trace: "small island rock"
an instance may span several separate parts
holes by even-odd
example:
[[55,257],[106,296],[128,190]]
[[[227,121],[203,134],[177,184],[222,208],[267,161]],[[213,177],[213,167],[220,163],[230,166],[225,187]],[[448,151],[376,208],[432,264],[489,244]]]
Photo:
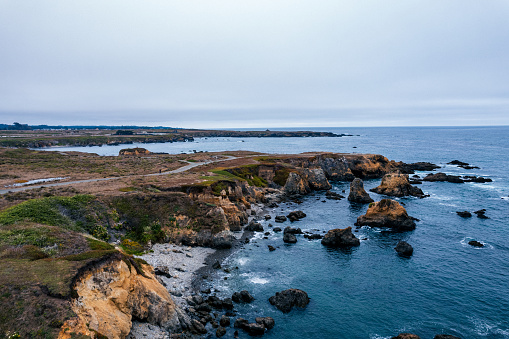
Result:
[[395,248],[396,251],[399,255],[409,257],[413,254],[413,248],[411,245],[404,241],[400,241]]
[[421,198],[425,196],[421,189],[413,186],[410,183],[408,174],[403,174],[399,172],[385,174],[382,179],[381,184],[377,187],[370,190],[371,191],[380,194],[397,197],[412,196],[420,197]]
[[406,231],[415,229],[415,225],[414,218],[410,217],[404,207],[396,201],[389,199],[383,199],[376,203],[371,203],[365,215],[359,216],[355,225],[362,226],[366,225],[373,227],[386,227],[391,228],[397,231]]
[[335,229],[329,230],[327,234],[323,238],[321,241],[322,245],[333,247],[345,247],[360,246],[360,240],[354,236],[352,232],[352,228],[349,227],[344,229]]
[[350,187],[350,192],[348,198],[349,201],[359,203],[369,203],[374,201],[365,190],[363,185],[363,181],[358,178],[356,178],[351,182]]
[[270,304],[274,306],[280,310],[284,313],[290,312],[293,307],[298,307],[305,308],[309,303],[309,298],[306,292],[299,289],[288,289],[281,292],[277,292],[274,296],[270,297],[269,300]]

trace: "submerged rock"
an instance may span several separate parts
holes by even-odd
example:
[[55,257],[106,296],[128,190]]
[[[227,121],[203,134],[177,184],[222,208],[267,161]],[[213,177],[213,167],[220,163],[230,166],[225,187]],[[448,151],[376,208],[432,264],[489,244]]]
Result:
[[309,298],[306,292],[298,289],[288,289],[281,292],[277,292],[274,296],[270,297],[269,300],[270,304],[274,306],[280,310],[284,313],[290,312],[293,307],[298,307],[305,308],[309,303]]
[[399,255],[409,257],[413,254],[413,248],[411,245],[404,241],[400,241],[395,248],[394,248]]
[[348,198],[349,201],[359,203],[369,203],[374,201],[365,190],[363,185],[363,181],[358,178],[356,178],[351,182],[350,187],[350,192]]
[[403,174],[399,172],[387,174],[382,178],[381,184],[377,187],[370,190],[371,191],[380,194],[397,197],[412,196],[420,197],[421,198],[425,196],[421,189],[413,186],[410,183],[408,174]]
[[415,225],[414,218],[410,217],[404,207],[396,201],[389,199],[383,199],[376,203],[371,203],[365,215],[359,216],[357,219],[356,225],[360,226],[383,227],[387,227],[399,231],[415,230]]
[[332,200],[342,200],[340,199],[346,198],[345,197],[337,193],[331,191],[327,191],[326,194],[326,198]]
[[329,230],[327,234],[323,238],[321,241],[322,245],[333,247],[351,247],[360,245],[359,239],[355,237],[352,233],[351,229],[353,228],[349,227],[344,229],[337,229]]
[[473,216],[472,215],[470,212],[466,211],[457,211],[456,213],[461,217],[465,218],[469,218]]
[[476,214],[478,218],[485,219],[489,219],[489,217],[485,215],[486,209],[482,209],[474,212],[472,213]]

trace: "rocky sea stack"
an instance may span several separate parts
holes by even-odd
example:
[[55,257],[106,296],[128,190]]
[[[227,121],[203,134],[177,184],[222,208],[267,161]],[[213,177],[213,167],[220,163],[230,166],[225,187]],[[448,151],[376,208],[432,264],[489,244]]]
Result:
[[324,237],[321,242],[323,245],[331,247],[351,247],[360,245],[359,239],[354,236],[352,232],[352,228],[349,227],[344,229],[334,229],[329,231]]
[[415,229],[415,223],[413,218],[408,215],[404,207],[396,201],[389,199],[382,199],[381,201],[371,204],[365,215],[359,216],[357,219],[356,225],[360,226],[383,227],[387,227],[397,231],[407,231]]
[[374,202],[374,201],[365,190],[364,187],[363,182],[360,178],[356,178],[351,182],[350,187],[350,193],[348,197],[348,200],[352,202],[361,203],[369,203]]
[[385,174],[381,183],[378,187],[369,190],[376,193],[385,195],[390,196],[400,197],[409,196],[415,196],[421,198],[425,196],[421,189],[413,186],[410,183],[408,174],[403,174],[399,172]]

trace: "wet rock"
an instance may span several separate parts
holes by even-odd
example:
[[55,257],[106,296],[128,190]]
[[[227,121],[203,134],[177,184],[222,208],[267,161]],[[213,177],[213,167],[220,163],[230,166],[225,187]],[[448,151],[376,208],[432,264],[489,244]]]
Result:
[[264,218],[266,220],[270,220],[271,218],[271,216],[269,215],[265,215]]
[[221,337],[225,335],[227,331],[226,330],[224,327],[219,327],[216,331],[216,337]]
[[277,250],[276,249],[276,248],[270,245],[268,245],[268,248],[270,252]]
[[448,175],[442,172],[438,172],[440,173],[432,174],[428,174],[425,178],[421,179],[424,181],[433,182],[441,182],[460,183],[464,183],[465,181],[458,176]]
[[476,214],[478,218],[485,219],[489,219],[489,217],[485,215],[486,211],[486,209],[480,209],[482,210],[475,211],[474,214]]
[[466,211],[457,211],[456,213],[461,217],[465,218],[469,218],[473,216],[472,215],[470,212]]
[[234,306],[231,298],[225,298],[222,302],[222,308],[228,310],[233,310]]
[[194,330],[198,333],[201,334],[206,334],[207,332],[207,331],[202,323],[195,319],[192,319],[191,322],[192,325]]
[[365,225],[373,227],[387,227],[397,231],[406,231],[415,229],[415,223],[414,218],[410,217],[404,207],[394,200],[388,199],[383,199],[376,203],[371,203],[365,215],[359,216],[356,223],[357,226],[363,226]]
[[297,241],[297,239],[294,234],[289,233],[285,233],[283,237],[283,241],[286,243],[296,243]]
[[224,315],[223,315],[220,320],[219,322],[220,326],[225,327],[229,327],[231,322],[230,318],[228,316]]
[[303,236],[309,240],[311,240],[322,239],[323,237],[323,236],[319,234],[312,234],[308,235],[305,235]]
[[220,265],[219,261],[216,260],[213,264],[212,267],[214,269],[221,269],[221,263]]
[[413,186],[409,183],[409,179],[408,174],[403,174],[399,172],[394,173],[390,173],[383,176],[381,184],[377,187],[369,190],[376,193],[385,195],[390,196],[400,197],[409,196],[414,196],[422,198],[425,196],[421,189]]
[[472,176],[464,176],[462,179],[466,182],[470,182],[483,183],[492,182],[492,179],[488,178]]
[[360,245],[359,239],[355,237],[352,233],[351,229],[353,228],[349,227],[344,229],[337,229],[329,230],[327,234],[323,238],[321,242],[323,245],[331,247],[351,247]]
[[239,302],[248,303],[249,303],[253,301],[255,299],[247,290],[243,290],[239,292],[234,292],[231,299],[232,299],[233,302],[241,303]]
[[363,185],[363,181],[358,178],[356,178],[351,182],[350,187],[350,192],[348,198],[349,201],[359,203],[369,203],[374,201],[365,190]]
[[287,219],[287,217],[285,216],[276,216],[275,218],[275,222],[282,223],[286,221]]
[[261,224],[254,221],[252,221],[246,226],[245,230],[249,231],[258,232],[263,232],[264,230],[262,225]]
[[404,163],[400,163],[395,167],[403,173],[409,174],[413,174],[416,171],[433,171],[441,167],[437,165],[432,163],[426,162],[415,162],[417,163],[412,163],[408,164]]
[[243,318],[237,318],[234,323],[234,328],[242,328],[249,323],[248,320],[247,320]]
[[298,307],[305,308],[309,303],[309,298],[306,292],[298,289],[288,289],[277,293],[269,298],[270,304],[274,306],[280,310],[284,313],[290,312],[293,307]]
[[346,198],[345,197],[337,193],[331,191],[327,191],[326,194],[326,198],[332,200],[342,200],[340,199]]
[[297,221],[301,219],[306,217],[306,214],[303,212],[299,210],[297,211],[293,211],[288,214],[287,217],[291,222]]
[[420,337],[414,334],[406,333],[402,333],[397,336],[390,338],[393,339],[420,339]]
[[268,236],[272,233],[268,232],[265,232],[264,235],[266,236]]
[[468,244],[474,247],[484,247],[484,243],[483,245],[481,242],[474,240],[472,240],[468,242]]
[[400,241],[395,248],[396,252],[401,256],[410,257],[413,253],[413,248],[411,245],[404,241]]
[[285,234],[289,233],[290,234],[303,234],[301,228],[293,228],[288,226],[287,228],[286,226],[283,232]]
[[263,326],[268,330],[272,329],[275,325],[275,322],[273,318],[271,317],[257,317],[256,319],[255,317],[255,322],[262,325]]
[[164,276],[168,278],[170,278],[172,277],[170,273],[169,272],[169,268],[165,266],[158,266],[154,268],[154,273],[159,276]]
[[198,295],[194,295],[196,296],[192,296],[192,301],[193,301],[195,305],[199,305],[203,303],[204,301],[202,297]]
[[219,324],[214,320],[213,319],[210,323],[213,328],[218,328],[219,326]]
[[253,336],[259,336],[264,334],[266,330],[264,326],[262,324],[254,323],[248,323],[243,326],[242,329],[250,335]]
[[204,294],[210,294],[211,292],[210,288],[209,288],[199,291]]
[[458,160],[454,160],[446,164],[453,165],[457,165],[459,167],[466,169],[479,169],[479,167],[475,166],[473,166],[465,162],[462,162]]
[[277,232],[281,232],[283,230],[279,227],[275,227],[274,229],[273,227],[273,231],[277,233]]
[[198,305],[194,308],[198,311],[209,312],[213,311],[212,310],[212,306],[207,303],[203,303],[203,304]]
[[462,339],[456,336],[444,334],[438,334],[440,335],[435,335],[434,339]]

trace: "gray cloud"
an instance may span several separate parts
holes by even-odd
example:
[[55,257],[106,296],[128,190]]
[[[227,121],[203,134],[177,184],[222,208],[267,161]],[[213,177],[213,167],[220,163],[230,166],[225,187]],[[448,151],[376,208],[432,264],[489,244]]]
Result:
[[328,126],[449,125],[509,124],[509,3],[505,1],[356,1],[205,1],[53,1],[0,1],[0,104],[1,120],[34,123],[85,123],[164,124],[189,127]]

